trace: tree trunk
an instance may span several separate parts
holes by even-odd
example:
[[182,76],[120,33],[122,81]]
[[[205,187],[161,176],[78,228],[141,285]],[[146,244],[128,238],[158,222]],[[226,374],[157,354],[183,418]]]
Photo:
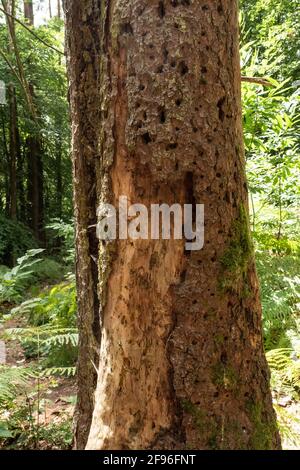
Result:
[[[44,186],[43,163],[43,148],[40,134],[40,130],[36,128],[27,140],[28,177],[28,199],[29,219],[30,225],[37,239],[42,242],[45,242],[44,219]],[[30,25],[34,25],[33,0],[24,0],[24,15]],[[28,91],[31,103],[34,103],[35,99],[35,93],[34,86],[30,81],[28,84]]]
[[19,147],[18,126],[17,108],[16,95],[16,91],[14,85],[10,84],[8,87],[9,103],[9,120],[10,124],[9,128],[10,142],[9,150],[10,176],[10,194],[9,215],[12,220],[17,220],[17,165],[18,155],[20,155]]
[[52,9],[51,0],[49,0],[49,5],[48,3],[49,7],[48,5],[49,12],[49,16],[51,20],[52,18]]
[[34,17],[33,4],[33,0],[24,0],[24,16],[26,20],[27,18],[28,23],[33,26],[34,24]]
[[[99,17],[101,9],[96,1],[76,4],[70,0],[64,5],[68,14],[67,25],[67,47],[70,54],[69,73],[71,103],[72,125],[74,199],[76,223],[76,271],[78,289],[79,356],[77,372],[78,388],[77,406],[75,412],[75,447],[81,450],[85,447],[89,433],[94,405],[94,395],[97,379],[96,367],[99,361],[100,331],[99,301],[97,292],[98,280],[98,242],[96,236],[95,229],[88,228],[96,224],[97,198],[97,181],[99,177],[100,158],[98,141],[100,133],[100,83],[99,79],[100,69],[99,47],[100,29]],[[77,51],[86,51],[85,60]],[[81,20],[86,11],[87,15],[86,23]]]
[[3,158],[4,156],[3,163],[4,182],[5,194],[5,210],[4,210],[6,217],[9,217],[10,198],[9,183],[9,152],[6,134],[5,120],[4,119],[3,110],[1,110],[1,122],[2,126],[3,148]]
[[[60,132],[56,140],[56,145],[55,172],[56,182],[55,180],[56,186],[56,217],[61,220],[63,210],[62,206],[63,196],[63,191],[62,168],[62,137]],[[62,129],[62,124],[61,119],[58,119],[58,129]]]
[[[102,330],[97,384],[92,422],[86,449],[279,449],[280,443],[269,385],[269,373],[263,348],[260,298],[249,226],[248,197],[242,132],[237,2],[226,0],[210,2],[199,0],[116,0],[104,3],[93,0],[79,4],[65,0],[73,139],[73,152],[77,238],[77,274],[81,339],[80,343],[78,420],[76,435],[78,449],[85,445],[93,402],[93,374],[94,350],[98,343],[93,336],[93,321]],[[205,204],[205,245],[202,251],[186,252],[183,241],[149,240],[123,240],[99,244],[99,281],[93,268],[97,248],[89,228],[96,221],[96,207],[101,201],[117,205],[121,195],[148,206],[152,203]],[[98,319],[98,298],[100,303],[100,323]]]
[[39,138],[34,135],[28,137],[26,144],[27,151],[28,171],[28,200],[29,208],[28,206],[29,222],[30,226],[33,231],[36,238],[43,242],[44,240],[44,202],[43,179],[42,146]]
[[57,0],[57,16],[60,20],[61,18],[61,5],[60,0]]

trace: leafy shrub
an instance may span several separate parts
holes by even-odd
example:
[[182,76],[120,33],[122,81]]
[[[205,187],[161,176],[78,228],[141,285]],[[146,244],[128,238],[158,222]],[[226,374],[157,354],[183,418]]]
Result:
[[49,258],[43,258],[38,264],[33,267],[33,273],[36,278],[37,282],[46,282],[55,283],[60,281],[64,278],[65,270],[64,266],[58,262],[53,259]]
[[269,365],[272,371],[272,381],[273,389],[279,394],[286,394],[295,395],[295,390],[298,394],[300,390],[300,349],[296,350],[292,348],[282,348],[280,349],[273,349],[267,353],[267,357]]
[[257,255],[257,266],[261,284],[261,289],[263,312],[263,318],[265,345],[267,350],[290,347],[290,340],[287,332],[297,328],[297,314],[299,310],[300,294],[299,257],[291,256],[273,256],[266,252],[259,252]]
[[20,367],[11,367],[2,365],[0,368],[0,406],[2,407],[10,403],[22,392],[28,388],[29,379],[32,374],[32,370],[27,369]]
[[68,282],[62,283],[40,294],[40,296],[26,301],[16,308],[12,310],[12,315],[17,315],[22,314],[27,316],[30,325],[35,326],[40,326],[49,323],[53,326],[64,328],[76,327],[76,313],[77,309],[76,302],[76,295],[75,282],[71,280]]
[[55,220],[46,227],[50,232],[54,233],[57,238],[62,242],[60,246],[59,252],[59,256],[63,258],[65,264],[70,265],[74,265],[75,251],[74,245],[75,243],[75,232],[73,224],[64,222],[60,220]]
[[11,262],[13,257],[19,257],[28,250],[33,248],[37,248],[37,243],[31,231],[22,224],[8,219],[1,214],[0,215],[0,264],[5,264],[9,265]]
[[34,250],[30,250],[22,257],[17,260],[17,265],[13,269],[9,270],[2,270],[2,275],[0,274],[0,304],[4,302],[16,302],[21,301],[23,296],[24,292],[30,283],[33,277],[34,272],[33,269],[34,266],[42,260],[35,258],[45,250],[39,249]]

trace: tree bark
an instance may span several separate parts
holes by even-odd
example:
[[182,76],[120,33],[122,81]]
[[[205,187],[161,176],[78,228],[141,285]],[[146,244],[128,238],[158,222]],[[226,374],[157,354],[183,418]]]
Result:
[[61,4],[60,0],[57,0],[57,16],[60,20],[61,18]]
[[24,16],[26,20],[27,18],[28,23],[33,26],[34,24],[34,17],[33,4],[33,0],[24,0]]
[[44,192],[43,188],[44,184],[42,154],[42,147],[39,137],[32,135],[27,138],[26,142],[28,169],[28,204],[29,224],[37,240],[44,241]]
[[9,123],[10,121],[9,130],[10,139],[9,154],[9,158],[10,176],[9,180],[10,194],[9,215],[12,220],[17,220],[17,166],[18,156],[20,156],[19,141],[18,120],[17,111],[16,92],[15,88],[13,84],[9,84],[8,88],[9,102]]
[[[100,7],[97,1],[77,2],[67,1],[64,6],[67,14],[66,42],[69,55],[68,67],[69,71],[72,129],[74,200],[76,223],[76,269],[77,283],[79,287],[78,296],[79,354],[77,373],[78,387],[78,395],[75,413],[75,447],[81,450],[85,447],[89,433],[94,405],[94,395],[97,379],[96,369],[99,361],[100,331],[99,301],[97,292],[98,280],[98,243],[96,236],[95,229],[90,227],[96,224],[97,198],[97,181],[99,177],[100,155],[99,151],[100,119],[100,60],[99,56],[100,32]],[[85,14],[87,19],[82,20]]]
[[[103,2],[92,0],[79,4],[66,0],[68,64],[73,132],[73,152],[77,241],[77,274],[81,339],[80,343],[78,424],[76,434],[77,446],[81,448],[85,445],[93,405],[94,377],[91,357],[97,344],[92,333],[93,321],[101,325],[100,360],[97,364],[98,376],[93,415],[86,449],[280,449],[280,442],[269,384],[269,373],[263,349],[260,297],[249,225],[249,212],[242,130],[237,2],[226,0],[210,2],[199,0],[115,0]],[[115,243],[100,243],[98,255],[89,228],[96,221],[96,207],[101,201],[117,205],[121,195],[148,206],[152,203],[206,204],[205,245],[202,251],[186,252],[182,241],[150,240],[120,240]],[[95,255],[99,260],[98,280],[93,268]]]

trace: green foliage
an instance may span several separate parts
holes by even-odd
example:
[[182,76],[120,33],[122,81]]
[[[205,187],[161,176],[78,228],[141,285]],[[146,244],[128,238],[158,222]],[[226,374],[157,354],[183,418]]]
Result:
[[[72,443],[73,439],[72,421],[69,417],[58,424],[51,424],[41,427],[39,431],[39,440],[42,442],[46,442],[48,447],[52,448],[56,448],[60,450],[67,450],[71,448]],[[28,449],[28,444],[26,446]]]
[[22,314],[26,314],[30,325],[37,326],[43,325],[51,323],[55,327],[76,327],[76,293],[74,280],[73,281],[60,284],[41,293],[39,297],[28,300],[23,303],[18,307],[12,310],[13,315]]
[[300,344],[298,344],[296,348],[289,348],[273,349],[267,353],[267,357],[272,373],[272,385],[274,390],[276,390],[277,394],[286,394],[297,397],[297,395],[300,391]]
[[29,379],[32,375],[32,371],[21,367],[0,366],[0,407],[6,406],[14,400],[20,393],[26,391],[29,385]]
[[61,220],[56,220],[47,226],[48,230],[56,235],[62,243],[59,250],[59,256],[63,258],[65,263],[72,266],[74,265],[75,254],[75,250],[74,246],[75,238],[74,225],[70,223],[67,223]]
[[29,229],[22,224],[8,219],[0,214],[0,264],[9,264],[12,260],[12,258],[21,256],[26,251],[37,247],[37,243]]
[[266,349],[270,350],[275,348],[290,347],[290,342],[288,335],[288,330],[297,328],[297,317],[299,309],[300,295],[299,257],[291,256],[273,256],[265,252],[259,252],[257,255],[257,266],[259,275],[261,282],[261,286],[265,343]]
[[13,269],[9,270],[0,271],[0,304],[4,302],[16,302],[21,300],[25,290],[29,285],[32,280],[34,272],[33,269],[34,266],[42,260],[35,258],[39,255],[45,250],[41,249],[36,249],[34,250],[30,250],[22,257],[17,260],[17,265]]

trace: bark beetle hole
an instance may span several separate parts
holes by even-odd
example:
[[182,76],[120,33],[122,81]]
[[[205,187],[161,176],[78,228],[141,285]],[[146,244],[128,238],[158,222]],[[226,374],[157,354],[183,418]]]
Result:
[[216,177],[219,178],[221,178],[221,173],[216,173]]
[[223,8],[221,2],[218,6],[217,10],[219,14],[222,14],[223,12]]
[[202,8],[202,10],[207,11],[205,10],[209,10],[209,6],[208,5],[204,5]]
[[163,125],[166,121],[166,112],[164,107],[162,108],[161,108],[159,112],[160,121]]
[[183,5],[190,6],[190,0],[171,0],[171,4],[173,7],[177,7],[179,4]]
[[183,60],[181,63],[180,61],[179,68],[180,74],[183,76],[187,74],[189,71],[189,69],[187,65]]
[[145,86],[142,84],[140,84],[139,87],[139,91],[144,91],[145,90]]
[[133,35],[134,33],[133,34],[133,29],[130,23],[125,23],[121,25],[121,34],[126,34]]
[[168,59],[169,53],[169,52],[165,46],[163,50],[164,63],[166,63]]
[[177,149],[178,145],[177,143],[171,143],[166,146],[166,150],[173,150]]
[[152,140],[150,135],[148,132],[144,134],[143,133],[142,138],[143,142],[147,145],[148,144],[151,142],[152,142]]
[[176,61],[174,60],[172,60],[170,64],[172,68],[175,68],[176,66]]
[[161,65],[157,67],[156,72],[157,73],[161,74],[162,72],[163,74],[163,65]]
[[218,101],[217,106],[219,110],[219,119],[222,121],[224,121],[225,115],[223,108],[223,106],[225,102],[225,97],[222,98]]
[[228,361],[227,353],[224,351],[221,355],[220,361],[221,359],[222,364],[226,365]]
[[180,107],[182,103],[182,99],[178,98],[175,102],[178,107]]
[[166,13],[165,10],[164,2],[162,1],[159,2],[158,11],[159,16],[162,20],[164,18]]
[[203,66],[201,68],[201,72],[204,74],[208,73],[207,72],[207,67]]
[[179,167],[179,163],[177,162],[176,161],[175,167],[175,171],[178,171]]

